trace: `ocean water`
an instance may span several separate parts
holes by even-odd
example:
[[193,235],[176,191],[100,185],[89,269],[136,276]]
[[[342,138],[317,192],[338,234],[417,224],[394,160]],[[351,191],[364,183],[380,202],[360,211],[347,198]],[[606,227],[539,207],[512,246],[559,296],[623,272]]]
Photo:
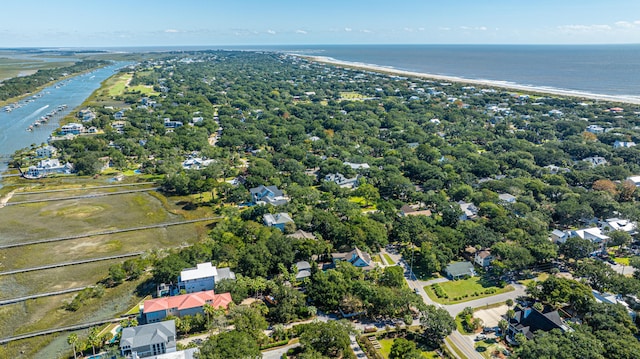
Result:
[[453,76],[468,79],[498,81],[527,86],[542,87],[614,96],[627,96],[640,97],[640,44],[636,45],[357,45],[279,46],[272,49],[300,54],[330,57],[338,60],[383,66],[397,69],[438,75]]

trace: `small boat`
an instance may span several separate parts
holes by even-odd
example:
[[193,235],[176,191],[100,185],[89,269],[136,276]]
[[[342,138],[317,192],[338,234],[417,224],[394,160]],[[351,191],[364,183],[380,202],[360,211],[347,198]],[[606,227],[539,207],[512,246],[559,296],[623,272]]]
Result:
[[30,126],[25,130],[29,131],[33,131],[33,126]]

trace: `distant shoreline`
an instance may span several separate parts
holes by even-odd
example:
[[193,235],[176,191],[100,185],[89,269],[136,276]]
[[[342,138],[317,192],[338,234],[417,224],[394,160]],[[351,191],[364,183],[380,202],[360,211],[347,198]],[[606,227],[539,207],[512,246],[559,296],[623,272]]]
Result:
[[293,54],[290,55],[306,59],[310,61],[376,72],[394,75],[458,83],[500,88],[504,89],[520,91],[528,93],[547,94],[563,96],[584,99],[632,104],[640,105],[640,97],[613,95],[596,94],[585,92],[535,86],[519,85],[515,83],[487,80],[468,79],[454,76],[438,75],[426,73],[402,70],[392,68],[378,65],[369,64],[339,60],[330,57]]

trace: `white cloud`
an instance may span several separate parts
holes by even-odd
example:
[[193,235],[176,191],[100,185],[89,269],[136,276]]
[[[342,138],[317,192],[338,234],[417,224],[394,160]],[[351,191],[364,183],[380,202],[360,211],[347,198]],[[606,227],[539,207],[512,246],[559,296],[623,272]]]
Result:
[[268,32],[266,33],[273,35],[277,34],[276,33],[276,31],[270,29],[266,31]]
[[365,33],[371,33],[373,32],[367,29],[363,29],[361,30],[360,31],[360,32]]
[[408,27],[405,27],[404,30],[406,32],[413,32],[413,29]]
[[349,32],[353,31],[352,30],[352,28],[346,27],[345,26],[344,31]]
[[558,27],[558,29],[565,32],[576,33],[598,32],[609,31],[613,29],[610,25],[602,24],[595,24],[593,25],[563,25]]
[[449,27],[439,27],[438,30],[445,31],[449,31],[452,29]]
[[613,24],[615,25],[615,26],[620,28],[629,29],[640,28],[640,20],[635,20],[637,21],[619,21]]
[[425,31],[425,28],[424,27],[420,27],[419,26],[418,31]]
[[179,33],[180,31],[176,29],[167,29],[163,31],[166,33]]
[[295,31],[295,33],[300,34],[307,34],[308,32],[304,30],[299,29]]
[[487,27],[485,26],[469,27],[471,26],[460,26],[460,29],[470,31],[486,31],[487,29]]

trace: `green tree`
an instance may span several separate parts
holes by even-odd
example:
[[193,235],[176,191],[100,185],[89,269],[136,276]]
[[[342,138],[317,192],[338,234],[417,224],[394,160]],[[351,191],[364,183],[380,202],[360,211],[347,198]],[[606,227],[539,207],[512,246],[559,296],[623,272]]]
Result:
[[325,322],[315,321],[311,323],[303,325],[300,341],[305,351],[314,351],[331,358],[340,358],[345,352],[349,351],[350,340],[349,335],[352,330],[350,323],[341,321],[333,321]]
[[67,338],[67,343],[72,346],[74,354],[74,359],[77,357],[76,349],[76,345],[78,341],[78,337],[76,333],[71,333]]
[[632,240],[632,237],[626,232],[617,230],[615,231],[609,232],[608,235],[610,238],[607,242],[607,246],[611,247],[614,246],[626,246],[630,244]]
[[390,287],[402,287],[405,285],[404,276],[404,268],[400,266],[389,266],[385,267],[382,275],[380,278],[380,284]]
[[419,359],[423,358],[421,351],[416,348],[415,342],[408,340],[404,338],[396,338],[393,342],[389,355],[389,359]]
[[241,305],[242,306],[237,306],[232,309],[229,314],[235,327],[236,331],[249,334],[255,341],[260,340],[264,335],[263,331],[268,328],[268,323],[258,308],[252,307]]
[[455,321],[445,309],[439,308],[429,304],[422,313],[421,322],[424,331],[424,335],[429,344],[434,347],[440,344],[442,340],[452,332],[455,328]]
[[257,359],[262,357],[258,344],[255,340],[249,333],[233,330],[228,332],[224,332],[217,335],[210,336],[200,349],[200,353],[196,355],[198,359],[226,359],[230,358],[247,359]]

